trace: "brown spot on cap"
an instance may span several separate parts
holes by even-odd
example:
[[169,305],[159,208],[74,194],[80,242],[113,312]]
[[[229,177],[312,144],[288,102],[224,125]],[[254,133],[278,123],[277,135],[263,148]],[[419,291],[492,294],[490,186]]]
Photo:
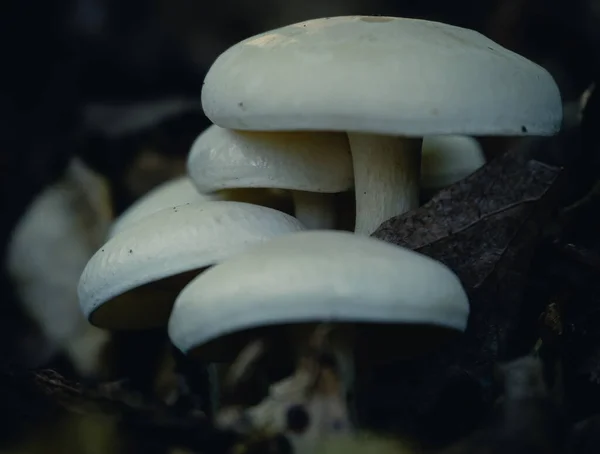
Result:
[[393,20],[394,19],[390,17],[378,16],[364,16],[359,19],[362,21],[370,23],[382,23],[389,22]]

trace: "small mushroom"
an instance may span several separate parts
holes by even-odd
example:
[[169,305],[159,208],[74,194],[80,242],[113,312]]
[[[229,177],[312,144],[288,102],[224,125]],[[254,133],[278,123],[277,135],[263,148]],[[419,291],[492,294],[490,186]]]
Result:
[[[426,339],[432,343],[431,331],[450,334],[465,330],[469,311],[468,299],[457,276],[443,264],[418,253],[375,239],[338,231],[312,231],[285,235],[252,248],[210,269],[190,282],[178,296],[168,324],[169,335],[174,345],[183,352],[210,361],[229,361],[251,340],[272,336],[277,327],[282,328],[298,352],[311,350],[311,326],[327,324],[335,329],[333,335],[327,334],[330,350],[341,376],[344,402],[354,388],[354,356],[360,361],[363,352],[372,358],[387,359],[397,354],[390,349],[398,349],[398,356],[418,353]],[[279,386],[273,390],[269,405],[255,407],[247,416],[266,411],[280,413],[286,408],[278,408],[276,402],[290,403],[290,396],[279,398]],[[312,383],[308,369],[299,362],[296,377],[289,384]],[[376,333],[386,326],[394,328],[384,331],[386,352],[378,352]],[[269,415],[262,415],[260,420],[274,420]],[[303,389],[293,394],[297,397],[308,390]]]
[[266,188],[291,190],[294,199],[295,215],[308,229],[332,229],[336,227],[335,209],[333,193],[349,190],[353,184],[352,162],[347,138],[344,134],[329,132],[301,133],[295,132],[265,133],[228,130],[212,125],[197,138],[188,157],[188,172],[199,190],[208,193],[221,189],[244,188]]
[[97,326],[110,329],[146,329],[165,325],[176,295],[191,279],[207,268],[246,249],[250,246],[282,234],[298,231],[304,229],[298,220],[282,212],[261,206],[229,201],[208,201],[164,209],[121,231],[110,239],[88,262],[80,278],[78,292],[81,309],[90,322]]
[[[78,373],[87,378],[96,377],[101,373],[101,353],[109,339],[109,333],[89,325],[79,310],[76,288],[78,279],[88,260],[103,242],[113,217],[108,181],[79,158],[73,158],[68,164],[61,178],[46,188],[31,202],[14,228],[7,242],[4,266],[26,317],[39,327],[39,334],[25,326],[19,329],[26,341],[12,346],[28,367],[42,367],[59,353],[65,353]],[[18,318],[10,323],[19,323]]]
[[263,33],[236,44],[220,55],[207,73],[202,92],[202,104],[207,117],[216,125],[230,129],[264,131],[346,131],[349,137],[355,178],[356,208],[356,233],[369,235],[384,221],[417,206],[422,136],[446,134],[513,136],[555,134],[561,125],[562,107],[559,90],[551,75],[543,68],[474,31],[436,22],[414,19],[387,17],[347,16],[309,20]]
[[191,180],[187,177],[181,177],[166,182],[158,186],[139,199],[124,212],[119,217],[112,225],[110,230],[109,237],[113,237],[118,233],[128,227],[135,224],[144,218],[163,209],[184,205],[190,203],[214,200],[219,200],[219,195],[200,194]]
[[429,198],[432,194],[465,178],[484,165],[486,161],[483,150],[479,142],[474,138],[467,136],[449,135],[451,136],[430,136],[423,139],[421,170],[421,188],[424,198]]

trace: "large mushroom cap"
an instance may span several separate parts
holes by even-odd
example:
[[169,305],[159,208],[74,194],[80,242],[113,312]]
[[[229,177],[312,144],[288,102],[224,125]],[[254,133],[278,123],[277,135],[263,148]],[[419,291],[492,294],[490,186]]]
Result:
[[212,268],[190,282],[178,296],[169,323],[169,334],[174,344],[181,350],[187,353],[212,341],[223,340],[242,331],[276,325],[321,322],[374,324],[388,324],[434,325],[460,331],[465,329],[469,312],[468,299],[457,276],[444,265],[423,255],[382,241],[345,232],[312,231],[286,235],[250,249]]
[[202,94],[203,109],[210,120],[222,127],[245,130],[322,130],[368,132],[393,135],[420,136],[439,134],[485,135],[548,135],[559,131],[562,115],[561,98],[556,83],[545,69],[472,30],[426,20],[386,17],[350,16],[316,19],[284,27],[249,38],[233,46],[218,57],[206,76]]
[[176,294],[193,277],[201,270],[242,251],[252,245],[286,233],[294,232],[304,229],[295,218],[270,208],[238,202],[212,201],[192,204],[161,210],[117,234],[95,253],[86,266],[79,281],[78,292],[81,308],[92,324],[106,328],[123,329],[148,328],[165,324]]
[[275,188],[292,190],[333,193],[350,189],[353,184],[352,162],[347,136],[339,133],[327,133],[311,134],[292,132],[273,133],[232,131],[216,126],[211,126],[197,138],[190,152],[187,165],[189,174],[200,191],[205,192],[231,188]]
[[112,237],[121,231],[130,226],[135,224],[144,218],[161,210],[167,208],[184,205],[188,203],[216,200],[219,196],[199,193],[191,180],[187,176],[174,179],[166,182],[158,186],[139,199],[124,212],[115,221],[111,227],[109,237]]

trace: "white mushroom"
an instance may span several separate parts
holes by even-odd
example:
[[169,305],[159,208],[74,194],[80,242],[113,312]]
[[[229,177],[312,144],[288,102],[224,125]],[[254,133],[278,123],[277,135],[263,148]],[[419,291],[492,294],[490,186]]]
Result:
[[[427,325],[443,331],[464,331],[469,312],[468,299],[457,276],[443,264],[418,253],[378,240],[340,231],[312,231],[285,235],[252,248],[210,269],[190,282],[178,296],[168,324],[169,335],[174,345],[185,353],[197,355],[209,361],[233,358],[243,339],[265,336],[269,327],[282,326],[290,333],[306,324],[326,323],[341,327],[341,334],[333,344],[346,391],[352,390],[354,369],[351,327],[356,328],[356,336],[373,357],[377,355],[368,336],[360,336],[361,329],[394,325],[394,337],[416,325]],[[386,338],[386,345],[397,343]]]
[[348,131],[354,166],[357,213],[355,232],[369,235],[385,220],[417,206],[422,136],[445,134],[477,135],[549,135],[557,132],[561,124],[562,108],[559,90],[550,74],[540,66],[506,49],[475,31],[430,21],[388,17],[349,16],[310,20],[263,33],[234,45],[219,56],[207,74],[202,92],[203,109],[212,122],[224,128],[261,131]]
[[32,347],[31,367],[40,367],[58,352],[65,352],[76,369],[83,376],[93,376],[99,373],[101,352],[109,338],[109,333],[89,325],[79,310],[76,288],[78,280],[88,260],[103,242],[108,230],[112,216],[108,182],[76,157],[69,164],[63,177],[40,193],[33,201],[15,227],[7,244],[6,268],[27,315],[35,321],[43,335],[43,344]]
[[486,160],[480,143],[474,137],[451,135],[449,136],[430,136],[423,139],[421,170],[421,189],[428,195],[463,179],[470,175],[485,164]]
[[181,177],[166,182],[158,186],[139,199],[133,204],[114,221],[111,227],[109,235],[111,237],[128,227],[135,224],[150,215],[163,209],[184,205],[190,203],[214,200],[218,200],[219,196],[215,194],[200,194],[189,177]]
[[332,193],[350,190],[353,184],[352,162],[347,137],[340,133],[299,133],[289,132],[269,133],[232,131],[212,125],[197,138],[188,156],[188,172],[199,191],[207,193],[222,189],[241,188],[270,188],[291,190],[294,198],[296,217],[309,229],[331,229],[336,226],[335,207]]
[[111,329],[144,329],[166,324],[175,297],[181,288],[204,269],[238,253],[250,246],[282,234],[303,230],[299,221],[288,215],[273,209],[239,202],[219,201],[210,201],[191,204],[162,210],[123,230],[108,241],[88,262],[79,281],[78,292],[81,309],[90,322],[98,326]]

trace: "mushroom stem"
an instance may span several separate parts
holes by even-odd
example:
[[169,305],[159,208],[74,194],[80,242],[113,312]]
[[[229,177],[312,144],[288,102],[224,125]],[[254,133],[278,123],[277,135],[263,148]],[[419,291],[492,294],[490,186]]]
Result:
[[[273,431],[287,434],[294,448],[293,452],[313,452],[307,448],[320,438],[334,433],[338,434],[352,432],[354,424],[348,404],[349,389],[354,386],[354,363],[352,341],[346,337],[347,332],[339,332],[338,328],[330,325],[309,323],[289,326],[286,331],[291,353],[296,359],[296,367],[293,374],[269,386],[269,393],[261,402],[247,409],[223,408],[216,419],[218,425],[223,428],[244,428],[253,432]],[[309,426],[299,432],[290,427],[286,416],[291,408],[301,406],[308,414]],[[242,359],[244,351],[237,357]]]
[[356,402],[356,381],[355,354],[351,346],[344,346],[338,345],[335,350],[336,362],[339,369],[340,378],[342,382],[344,399],[348,407],[350,421],[356,425],[357,420],[357,410],[355,406]]
[[65,348],[67,354],[79,374],[88,378],[96,378],[100,372],[102,351],[104,349],[110,338],[109,332],[90,325],[87,325],[83,332],[74,337],[69,339],[66,343]]
[[[296,342],[298,346],[307,347],[325,352],[329,351],[335,359],[336,383],[322,383],[320,391],[324,396],[332,397],[336,400],[336,396],[343,398],[344,413],[348,418],[349,425],[356,424],[357,418],[355,405],[356,385],[355,352],[355,333],[353,328],[343,328],[339,326],[322,323],[315,326],[309,326],[309,337]],[[322,371],[323,366],[328,367],[324,364],[319,364],[318,368]]]
[[302,191],[291,191],[294,202],[295,210],[295,217],[308,229],[334,229],[336,225],[336,215],[334,194]]
[[370,235],[377,229],[382,222],[418,207],[419,201],[420,158],[421,154],[422,139],[348,132],[348,136],[353,160],[355,180],[356,211],[355,234]]

